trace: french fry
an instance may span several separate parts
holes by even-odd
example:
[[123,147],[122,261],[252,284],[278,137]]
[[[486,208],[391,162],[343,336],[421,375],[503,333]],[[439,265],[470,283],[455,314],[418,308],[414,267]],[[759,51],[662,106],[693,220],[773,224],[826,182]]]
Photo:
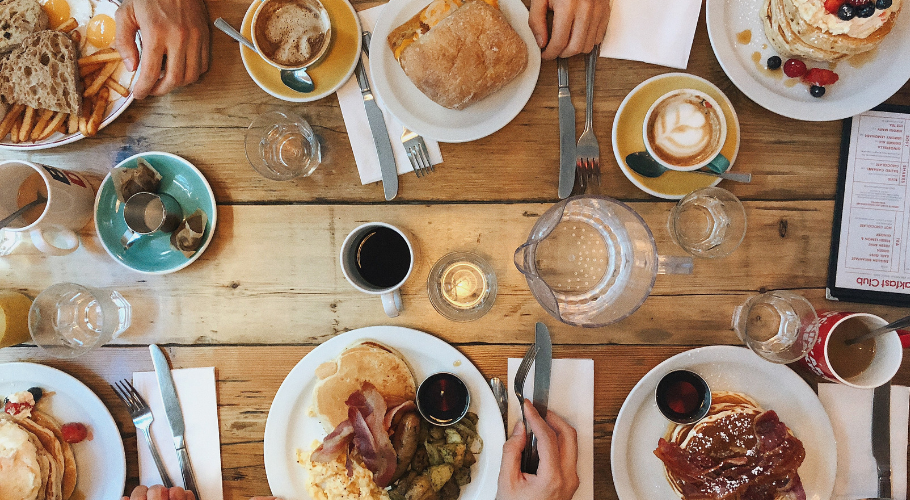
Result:
[[123,97],[127,97],[129,94],[129,90],[114,79],[110,77],[105,81],[105,85],[110,89],[118,94]]
[[38,141],[43,134],[45,128],[50,120],[54,116],[55,112],[51,110],[41,110],[40,115],[38,119],[33,128],[29,137],[32,142]]
[[24,142],[28,140],[34,123],[35,108],[27,107],[24,113],[22,122],[19,131],[18,138],[18,142]]
[[114,61],[120,61],[121,59],[120,55],[115,51],[111,50],[111,52],[100,51],[88,56],[80,58],[77,62],[80,67],[84,65],[102,63],[106,63]]
[[56,28],[56,30],[61,32],[68,33],[72,31],[79,26],[76,19],[71,17]]
[[21,118],[20,118],[13,121],[13,125],[11,131],[11,143],[15,144],[19,143],[19,131],[21,127]]
[[108,62],[102,69],[97,77],[92,82],[90,86],[85,91],[83,95],[86,97],[91,97],[98,93],[104,85],[107,80],[113,73],[120,61]]
[[85,136],[88,136],[87,131],[88,133],[87,127],[88,119],[91,114],[93,106],[93,100],[88,98],[83,100],[83,110],[81,115],[79,118],[78,130]]
[[[13,126],[22,115],[26,106],[22,104],[16,104],[9,109],[6,115],[0,123],[0,140],[6,137],[11,131]],[[14,134],[18,139],[18,128],[16,134]]]
[[50,137],[53,133],[57,131],[64,122],[68,114],[64,112],[57,112],[44,128],[37,140],[44,140]]
[[104,63],[94,63],[96,64],[80,65],[79,69],[81,78],[86,79],[86,77],[99,70],[104,66]]
[[97,133],[107,107],[109,94],[109,91],[107,87],[103,87],[98,93],[94,104],[94,108],[86,126],[88,134],[88,136],[93,136]]
[[67,131],[62,133],[74,134],[79,131],[79,114],[75,113],[72,113],[68,116]]
[[80,32],[76,31],[72,31],[70,34],[70,37],[75,44],[79,45],[81,41],[81,36]]

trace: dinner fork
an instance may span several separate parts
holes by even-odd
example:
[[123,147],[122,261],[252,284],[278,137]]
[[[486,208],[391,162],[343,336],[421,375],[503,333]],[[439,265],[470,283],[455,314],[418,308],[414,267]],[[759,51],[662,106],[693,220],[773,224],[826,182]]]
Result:
[[159,454],[157,447],[151,437],[150,428],[153,421],[153,416],[148,405],[130,382],[124,379],[110,386],[127,407],[135,427],[142,430],[149,447],[150,451],[163,483],[166,488],[170,488],[174,485],[167,472],[163,462]]
[[515,376],[513,389],[518,399],[519,405],[522,415],[522,421],[524,425],[527,439],[525,449],[522,454],[522,459],[521,463],[523,472],[525,470],[526,460],[526,455],[529,455],[532,434],[527,425],[523,403],[525,399],[523,391],[528,374],[538,352],[538,345],[532,344],[528,349],[521,362]]
[[418,134],[404,127],[401,139],[404,146],[414,171],[419,178],[427,175],[435,170],[430,158],[424,139]]
[[593,131],[593,101],[595,68],[597,59],[599,55],[599,45],[595,45],[592,51],[587,54],[585,67],[586,71],[586,106],[585,127],[577,142],[576,151],[576,167],[580,174],[580,182],[583,190],[592,183],[600,184],[600,153],[598,141]]

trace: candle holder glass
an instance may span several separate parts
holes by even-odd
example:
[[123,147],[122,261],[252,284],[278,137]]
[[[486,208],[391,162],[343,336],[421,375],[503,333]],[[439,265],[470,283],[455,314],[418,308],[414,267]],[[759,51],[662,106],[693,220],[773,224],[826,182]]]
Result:
[[495,300],[497,288],[496,276],[491,266],[478,255],[467,252],[454,252],[446,255],[434,265],[428,276],[427,287],[429,299],[434,308],[443,316],[450,320],[459,322],[476,320],[489,311]]

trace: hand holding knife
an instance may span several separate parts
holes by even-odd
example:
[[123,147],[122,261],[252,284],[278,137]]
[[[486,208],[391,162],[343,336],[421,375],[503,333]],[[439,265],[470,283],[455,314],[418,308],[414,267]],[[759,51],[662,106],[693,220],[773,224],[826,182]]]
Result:
[[[552,344],[548,329],[542,322],[536,322],[535,343],[538,349],[535,359],[533,405],[543,419],[547,417],[552,358]],[[521,471],[529,473],[536,473],[539,463],[539,458],[536,438],[528,427],[526,431],[527,441],[522,457]]]

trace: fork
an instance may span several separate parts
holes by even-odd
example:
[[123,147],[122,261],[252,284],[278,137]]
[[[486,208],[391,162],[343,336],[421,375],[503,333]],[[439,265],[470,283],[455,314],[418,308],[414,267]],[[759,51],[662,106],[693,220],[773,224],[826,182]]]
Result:
[[538,351],[538,345],[532,344],[528,349],[524,356],[515,376],[513,390],[517,396],[527,439],[525,449],[522,454],[521,466],[521,470],[524,471],[531,448],[530,444],[531,442],[532,434],[527,425],[523,403],[525,399],[523,391],[528,374]]
[[598,141],[593,131],[593,101],[595,68],[597,59],[599,55],[599,45],[595,45],[592,51],[587,54],[585,67],[586,71],[586,106],[585,127],[582,134],[578,140],[576,150],[576,166],[581,175],[579,180],[583,191],[592,183],[600,184],[600,153]]
[[435,172],[435,168],[430,160],[429,155],[424,139],[418,134],[404,127],[401,139],[404,146],[414,171],[419,178],[427,175],[432,172]]
[[153,421],[153,416],[148,405],[130,382],[124,379],[110,386],[121,400],[127,407],[135,427],[143,431],[152,456],[161,477],[163,483],[166,488],[170,488],[174,485],[168,474],[154,442],[151,437],[150,428]]

